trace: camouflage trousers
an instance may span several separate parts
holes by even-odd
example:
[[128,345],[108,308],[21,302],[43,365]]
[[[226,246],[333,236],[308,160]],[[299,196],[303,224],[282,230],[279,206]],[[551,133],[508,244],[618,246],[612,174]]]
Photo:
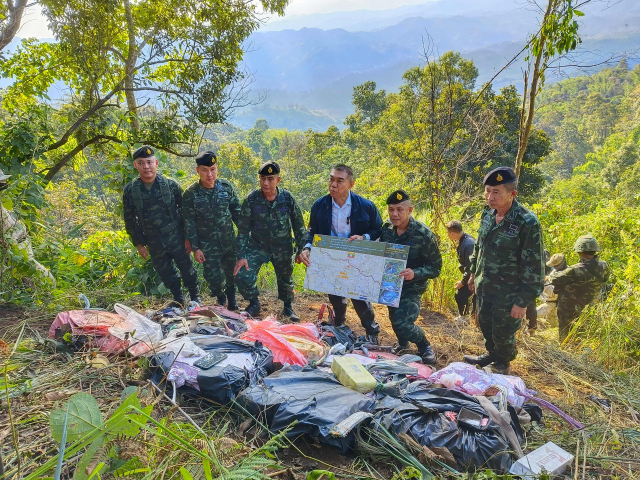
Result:
[[204,246],[202,250],[206,260],[203,264],[203,272],[205,280],[208,282],[211,297],[216,297],[225,295],[227,287],[234,287],[235,283],[233,273],[237,257],[235,249],[232,249],[226,252],[220,252],[219,249],[208,249]]
[[282,251],[278,251],[277,247],[273,247],[273,251],[270,253],[256,247],[248,247],[246,257],[248,264],[248,270],[242,267],[235,277],[235,282],[241,295],[247,300],[251,301],[258,298],[259,292],[257,285],[257,279],[258,273],[263,264],[270,262],[273,264],[276,276],[278,293],[278,298],[284,302],[292,302],[294,298],[293,272],[294,266],[294,257],[289,248],[282,247]]
[[390,321],[394,332],[398,340],[399,344],[404,345],[410,342],[417,344],[421,344],[428,343],[423,329],[415,324],[420,312],[422,294],[423,296],[425,289],[421,284],[420,288],[405,287],[402,292],[398,307],[388,307]]
[[[161,280],[174,296],[182,296],[182,288],[180,275],[189,292],[190,296],[197,296],[198,292],[198,278],[191,257],[186,251],[184,247],[184,241],[180,242],[172,242],[165,245],[158,245],[151,243],[147,246],[149,251],[153,265]],[[178,270],[181,272],[178,276]]]
[[579,317],[583,309],[588,305],[581,302],[577,302],[572,299],[566,299],[559,296],[557,303],[558,332],[560,341],[563,341],[569,333],[574,323]]
[[488,352],[499,361],[507,363],[515,359],[518,353],[516,343],[516,334],[520,328],[523,320],[511,317],[511,312],[514,302],[507,302],[503,299],[497,299],[487,295],[477,296],[478,308],[478,323],[485,339],[485,346]]

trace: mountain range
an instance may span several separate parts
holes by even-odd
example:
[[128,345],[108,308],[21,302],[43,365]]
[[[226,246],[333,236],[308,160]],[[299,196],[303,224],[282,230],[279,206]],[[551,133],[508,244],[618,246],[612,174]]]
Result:
[[[525,0],[434,0],[421,5],[412,5],[386,10],[341,12],[291,17],[269,22],[250,37],[245,62],[246,69],[253,75],[252,93],[266,96],[266,100],[258,105],[237,111],[231,122],[243,128],[251,127],[257,118],[265,118],[272,127],[324,129],[333,123],[341,127],[345,116],[352,112],[351,97],[354,86],[369,80],[375,81],[380,88],[395,92],[402,83],[402,75],[407,69],[424,63],[425,53],[431,57],[453,50],[474,61],[479,70],[478,86],[489,80],[526,44],[528,34],[536,30],[539,14]],[[626,53],[630,65],[637,63],[640,44],[640,1],[623,0],[617,3],[596,2],[585,6],[580,28],[583,43],[575,54],[580,65],[595,65],[614,55],[618,57]],[[522,58],[493,81],[495,90],[511,83],[521,87],[524,62]],[[555,75],[572,76],[589,70],[568,66],[550,72],[549,81],[553,81]]]

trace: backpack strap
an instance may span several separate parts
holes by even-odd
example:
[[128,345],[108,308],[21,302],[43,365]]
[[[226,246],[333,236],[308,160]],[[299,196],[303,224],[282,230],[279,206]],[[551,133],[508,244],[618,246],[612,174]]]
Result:
[[597,269],[597,261],[596,263],[590,264],[583,264],[587,271],[595,278],[601,283],[605,283],[605,278],[600,275]]
[[143,205],[141,193],[142,182],[139,177],[132,183],[132,195],[135,208],[139,216],[140,214],[141,216]]

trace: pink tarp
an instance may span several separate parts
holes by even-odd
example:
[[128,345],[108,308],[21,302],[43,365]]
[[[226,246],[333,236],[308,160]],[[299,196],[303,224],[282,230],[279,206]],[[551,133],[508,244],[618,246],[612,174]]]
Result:
[[[274,362],[283,364],[298,365],[303,366],[307,364],[308,360],[300,349],[295,346],[286,336],[299,338],[303,342],[313,342],[312,344],[321,345],[317,328],[313,323],[291,324],[282,324],[274,319],[274,317],[269,317],[262,321],[257,321],[247,320],[248,331],[241,335],[242,340],[258,341],[271,350],[274,358]],[[322,352],[322,347],[318,350]]]
[[126,320],[118,314],[103,311],[93,310],[72,310],[58,313],[49,330],[49,336],[54,339],[56,335],[56,330],[60,329],[63,325],[70,325],[72,336],[84,336],[93,337],[93,343],[101,352],[112,354],[118,354],[129,348],[129,341],[120,339],[109,333],[109,328],[120,325]]

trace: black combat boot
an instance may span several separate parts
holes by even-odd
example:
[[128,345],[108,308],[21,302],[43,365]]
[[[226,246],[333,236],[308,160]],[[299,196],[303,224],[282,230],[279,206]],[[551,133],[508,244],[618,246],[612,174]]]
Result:
[[469,355],[465,355],[463,358],[464,362],[469,363],[467,364],[477,365],[481,367],[484,367],[492,363],[494,360],[493,356],[489,353],[485,353],[485,354],[477,356]]
[[426,365],[435,365],[436,361],[436,356],[429,342],[426,339],[417,344],[419,357],[422,357],[422,363]]
[[221,306],[225,307],[227,303],[226,296],[224,295],[218,295],[217,298],[217,304]]
[[394,355],[401,356],[405,354],[410,353],[410,346],[408,342],[399,342],[394,345],[392,352]]
[[190,301],[195,302],[200,306],[202,305],[202,301],[200,297],[199,298],[199,293],[197,289],[197,287],[195,290],[191,290],[189,291]]
[[378,335],[379,334],[376,333],[372,334],[367,334],[366,337],[367,342],[373,345],[380,345]]
[[490,371],[492,373],[507,375],[509,374],[510,363],[508,362],[497,361],[488,365],[486,369]]
[[231,311],[239,310],[238,309],[238,304],[237,306],[236,296],[235,285],[232,285],[227,287],[226,291],[227,305],[227,309]]
[[284,317],[288,317],[292,322],[297,322],[301,321],[297,314],[293,310],[291,302],[285,302],[284,305],[283,311],[283,315]]
[[257,317],[260,313],[261,306],[258,298],[250,300],[249,306],[245,309],[245,312],[249,314],[249,316],[253,317]]
[[181,291],[173,292],[173,298],[172,302],[169,303],[169,307],[176,308],[184,308],[185,304],[185,300],[183,292],[180,290]]

